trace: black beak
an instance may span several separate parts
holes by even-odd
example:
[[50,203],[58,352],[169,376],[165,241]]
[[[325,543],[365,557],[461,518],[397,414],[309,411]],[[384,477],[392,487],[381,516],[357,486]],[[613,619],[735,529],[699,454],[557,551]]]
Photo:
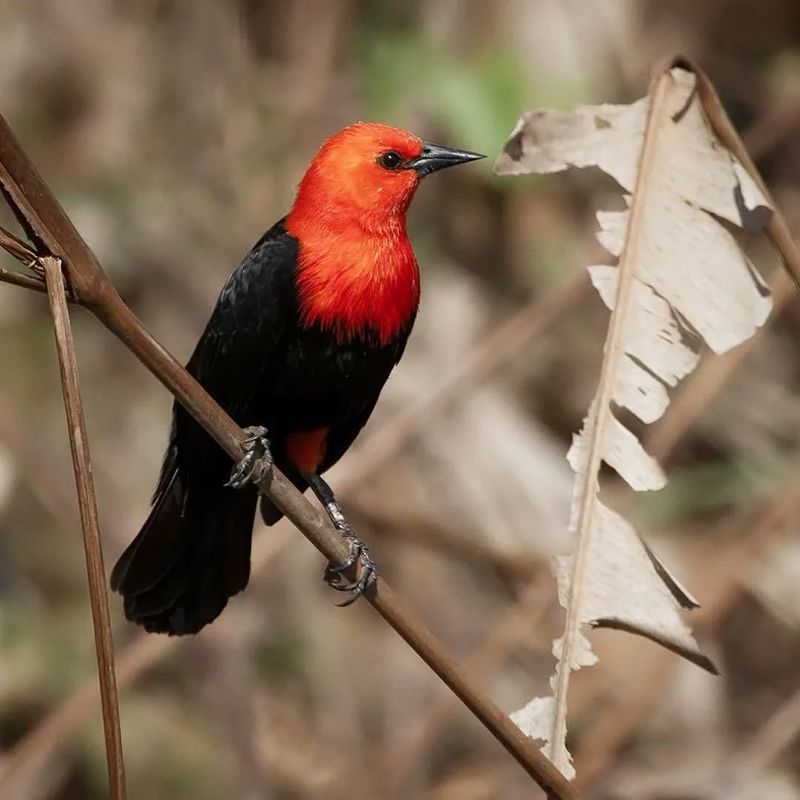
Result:
[[412,169],[421,177],[442,169],[464,163],[485,158],[484,155],[469,151],[446,147],[424,141],[420,156],[406,163],[405,168]]

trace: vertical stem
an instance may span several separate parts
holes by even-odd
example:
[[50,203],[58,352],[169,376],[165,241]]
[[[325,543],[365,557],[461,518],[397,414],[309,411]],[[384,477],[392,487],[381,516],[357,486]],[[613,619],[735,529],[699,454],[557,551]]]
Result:
[[571,765],[566,749],[566,725],[568,690],[576,646],[582,628],[583,576],[588,555],[599,487],[598,478],[604,454],[606,426],[610,417],[615,377],[620,356],[626,316],[635,275],[637,255],[637,236],[643,213],[645,188],[652,172],[658,133],[664,113],[672,80],[669,69],[659,72],[651,84],[649,95],[651,99],[623,249],[618,263],[618,287],[609,323],[597,393],[584,426],[584,432],[591,435],[586,464],[576,478],[579,499],[575,527],[576,546],[573,558],[569,593],[566,604],[566,619],[555,694],[555,709],[549,751],[553,763],[563,772]]
[[109,608],[105,585],[105,573],[89,449],[65,289],[60,259],[45,257],[40,260],[45,265],[47,289],[53,319],[67,422],[84,544],[96,649],[111,800],[126,800],[126,790]]

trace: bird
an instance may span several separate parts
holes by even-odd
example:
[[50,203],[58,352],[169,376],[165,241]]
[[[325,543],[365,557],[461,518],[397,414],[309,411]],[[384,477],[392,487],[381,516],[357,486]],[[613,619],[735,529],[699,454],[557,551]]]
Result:
[[[377,569],[367,546],[358,538],[322,475],[343,456],[370,417],[386,380],[403,354],[417,314],[420,296],[419,268],[406,230],[406,212],[422,179],[439,170],[483,158],[482,154],[427,142],[406,131],[376,122],[355,122],[326,139],[301,178],[291,210],[260,238],[225,282],[207,324],[187,364],[187,370],[245,431],[243,459],[231,469],[231,460],[176,400],[173,406],[170,437],[148,517],[113,569],[110,584],[122,596],[125,617],[149,631],[177,635],[194,634],[218,617],[232,596],[243,590],[249,581],[251,539],[259,492],[256,484],[276,465],[301,492],[311,488],[350,547],[350,556],[342,566],[328,565],[323,576],[330,586],[350,593],[348,605],[374,582]],[[260,498],[260,511],[266,525],[274,525],[283,515],[265,495]],[[359,562],[358,580],[345,584],[341,572]]]

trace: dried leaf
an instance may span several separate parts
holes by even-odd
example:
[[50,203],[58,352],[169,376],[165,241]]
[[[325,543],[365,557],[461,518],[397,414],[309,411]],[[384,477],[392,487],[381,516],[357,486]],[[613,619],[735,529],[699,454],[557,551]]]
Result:
[[718,354],[748,339],[767,318],[772,304],[760,276],[721,221],[756,230],[769,214],[767,202],[740,164],[715,138],[703,116],[692,72],[675,69],[658,77],[650,96],[628,106],[586,106],[572,112],[532,112],[521,119],[494,167],[499,174],[548,173],[574,167],[598,166],[617,180],[626,193],[627,211],[599,211],[599,240],[619,261],[618,266],[590,266],[591,280],[612,312],[597,392],[581,432],[575,438],[567,458],[576,475],[569,529],[575,541],[575,553],[555,559],[554,570],[566,619],[564,635],[553,645],[558,664],[552,680],[554,698],[536,698],[513,716],[524,732],[547,743],[546,751],[566,776],[574,774],[566,747],[566,707],[570,672],[597,661],[585,635],[588,626],[613,627],[644,635],[712,672],[715,667],[700,651],[679,611],[697,603],[674,579],[624,518],[603,504],[598,497],[600,467],[604,461],[636,491],[657,490],[667,481],[660,467],[615,413],[615,407],[628,410],[646,424],[661,418],[669,403],[669,391],[697,365],[701,340]]

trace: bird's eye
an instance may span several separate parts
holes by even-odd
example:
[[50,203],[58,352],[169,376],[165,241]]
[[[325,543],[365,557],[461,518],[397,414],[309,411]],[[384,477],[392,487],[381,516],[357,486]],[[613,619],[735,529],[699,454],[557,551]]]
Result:
[[395,151],[389,151],[382,154],[378,159],[380,164],[387,169],[396,169],[402,164],[403,160],[402,156]]

